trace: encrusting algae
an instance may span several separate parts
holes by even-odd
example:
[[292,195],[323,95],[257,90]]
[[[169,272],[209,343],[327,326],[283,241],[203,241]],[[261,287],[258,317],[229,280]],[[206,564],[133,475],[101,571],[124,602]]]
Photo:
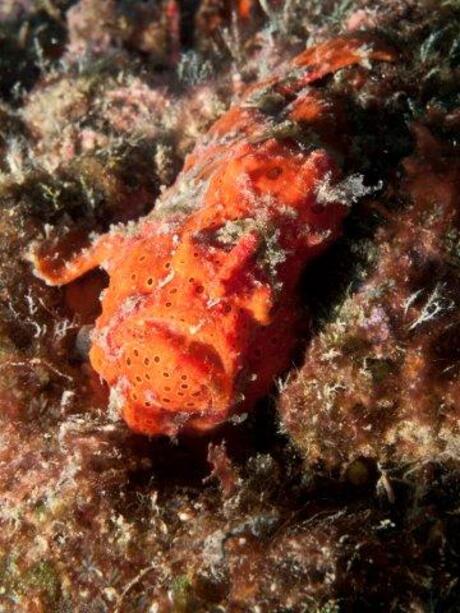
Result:
[[35,246],[31,255],[36,275],[52,285],[67,284],[99,265],[110,274],[110,283],[102,298],[102,311],[92,336],[91,365],[112,388],[112,396],[132,430],[147,434],[173,434],[182,429],[205,432],[237,411],[247,410],[272,387],[274,378],[289,366],[299,334],[302,314],[295,290],[305,265],[325,250],[339,235],[350,204],[339,197],[324,202],[320,186],[336,184],[342,177],[339,161],[340,137],[335,136],[333,149],[329,133],[344,121],[341,106],[322,97],[315,84],[346,66],[361,65],[370,70],[372,61],[392,62],[396,55],[383,44],[366,34],[336,38],[303,52],[274,76],[249,88],[241,102],[218,120],[189,156],[175,184],[162,195],[154,211],[135,226],[118,227],[97,239],[90,247],[69,261]]
[[[459,304],[459,49],[460,5],[455,0],[255,0],[248,20],[235,16],[233,0],[176,0],[180,11],[180,58],[174,58],[176,45],[167,14],[158,10],[173,3],[135,0],[7,0],[0,4],[0,151],[0,422],[0,610],[5,611],[124,611],[143,612],[276,611],[334,613],[353,611],[458,611],[460,602],[459,565]],[[202,206],[208,183],[185,172],[168,193],[186,156],[201,138],[195,159],[219,145],[232,146],[232,114],[214,137],[207,130],[234,103],[254,115],[254,129],[266,118],[264,137],[243,137],[253,146],[268,141],[288,149],[327,151],[342,172],[325,176],[313,190],[320,206],[348,203],[339,237],[332,236],[321,256],[308,262],[293,295],[300,294],[301,328],[292,366],[276,380],[275,392],[203,436],[138,436],[111,410],[126,397],[112,384],[112,403],[107,407],[109,389],[88,361],[88,333],[102,309],[98,299],[110,276],[98,268],[59,288],[36,278],[24,256],[32,242],[49,271],[74,258],[90,232],[91,241],[117,223],[111,232],[127,242],[142,231],[133,221],[146,216],[162,225],[151,241],[182,227]],[[277,85],[282,63],[311,44],[350,35],[363,41],[361,62],[328,74],[307,86],[310,106],[299,103],[303,117],[286,119],[299,92],[285,93]],[[229,252],[244,234],[259,231],[262,237],[255,256],[274,289],[275,308],[284,295],[279,271],[291,254],[280,246],[281,233],[253,214],[223,223],[214,246]],[[394,62],[367,60],[378,32],[398,52]],[[166,269],[155,282],[164,293],[174,280]],[[171,412],[170,431],[188,416],[187,411]],[[107,251],[106,262],[116,271],[115,256]],[[245,392],[242,373],[237,392]]]

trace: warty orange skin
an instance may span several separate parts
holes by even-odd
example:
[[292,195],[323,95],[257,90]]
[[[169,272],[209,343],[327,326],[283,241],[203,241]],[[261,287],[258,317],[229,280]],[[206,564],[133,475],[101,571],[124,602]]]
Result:
[[[210,430],[236,412],[249,410],[257,399],[268,393],[276,377],[290,366],[293,350],[298,340],[302,315],[296,289],[305,266],[336,240],[349,207],[346,202],[320,200],[318,188],[325,180],[333,185],[342,175],[334,155],[327,148],[296,141],[296,129],[340,119],[313,83],[344,67],[363,62],[394,60],[392,52],[363,37],[342,37],[307,50],[266,81],[249,88],[243,99],[215,123],[189,156],[175,184],[162,195],[153,212],[139,222],[135,228],[118,227],[97,239],[89,248],[63,263],[56,253],[32,252],[35,274],[54,286],[68,283],[100,265],[109,273],[110,281],[101,298],[102,312],[95,325],[90,353],[91,364],[112,389],[112,397],[130,428],[146,435],[173,434],[183,430],[198,432]],[[283,107],[270,114],[260,102],[267,93]]]

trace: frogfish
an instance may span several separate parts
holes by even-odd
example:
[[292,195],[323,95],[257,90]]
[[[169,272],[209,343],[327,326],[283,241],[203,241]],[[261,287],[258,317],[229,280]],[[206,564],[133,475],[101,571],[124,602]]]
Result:
[[[161,194],[152,212],[133,225],[117,226],[95,239],[89,247],[66,259],[56,250],[34,246],[29,253],[36,275],[51,285],[65,285],[99,266],[109,274],[109,284],[101,296],[102,311],[92,331],[89,357],[92,367],[110,387],[112,400],[132,430],[149,435],[207,431],[235,415],[248,411],[256,401],[270,392],[275,378],[290,367],[303,316],[298,291],[299,279],[307,264],[326,250],[337,239],[350,206],[332,188],[343,178],[337,147],[345,120],[343,110],[322,93],[321,82],[347,66],[358,65],[370,73],[375,62],[392,62],[395,54],[384,44],[364,35],[348,35],[311,47],[273,72],[268,78],[248,87],[235,105],[216,121],[187,157],[175,183]],[[324,185],[331,187],[328,199],[324,197]]]

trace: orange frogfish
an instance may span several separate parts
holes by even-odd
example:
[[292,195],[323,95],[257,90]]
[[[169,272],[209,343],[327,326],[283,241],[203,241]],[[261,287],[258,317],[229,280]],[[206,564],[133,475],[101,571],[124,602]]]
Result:
[[[371,70],[372,61],[393,61],[392,51],[366,36],[339,37],[303,52],[264,81],[248,88],[241,100],[217,121],[189,155],[174,185],[161,195],[153,211],[134,226],[116,227],[67,262],[57,253],[35,248],[30,252],[36,275],[52,285],[67,284],[99,265],[107,271],[111,280],[101,296],[102,312],[93,329],[89,359],[93,367],[111,388],[111,397],[132,430],[150,435],[173,434],[183,430],[199,432],[213,428],[235,413],[246,411],[271,389],[275,378],[290,366],[302,316],[296,286],[307,263],[324,251],[339,235],[350,204],[321,194],[321,186],[332,186],[342,178],[333,143],[340,142],[341,110],[323,96],[317,82],[348,66],[360,64],[363,70]],[[324,143],[311,135],[323,133]]]

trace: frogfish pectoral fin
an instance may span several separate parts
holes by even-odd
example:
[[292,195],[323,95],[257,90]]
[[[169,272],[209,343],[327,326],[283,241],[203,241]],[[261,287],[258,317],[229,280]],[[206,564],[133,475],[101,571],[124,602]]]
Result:
[[261,284],[253,287],[249,294],[239,301],[240,305],[250,312],[254,320],[259,324],[263,326],[269,325],[273,319],[272,314],[272,310],[274,305],[273,298],[273,291],[267,284]]
[[25,256],[33,265],[33,271],[35,276],[41,279],[51,286],[65,285],[82,276],[91,270],[103,265],[105,261],[110,260],[126,239],[120,234],[112,233],[100,236],[88,247],[81,250],[72,256],[67,255],[70,245],[63,243],[50,247],[45,244],[32,243]]
[[260,239],[254,231],[241,236],[233,247],[228,253],[218,273],[216,284],[221,295],[225,295],[231,292],[237,292],[247,281],[247,275],[251,269],[260,244]]
[[269,324],[271,320],[270,312],[273,306],[273,291],[269,284],[261,281],[254,276],[256,265],[256,257],[262,241],[256,232],[251,232],[243,235],[229,253],[226,261],[219,274],[218,282],[222,295],[231,296],[238,306],[248,311],[256,322],[264,326]]

